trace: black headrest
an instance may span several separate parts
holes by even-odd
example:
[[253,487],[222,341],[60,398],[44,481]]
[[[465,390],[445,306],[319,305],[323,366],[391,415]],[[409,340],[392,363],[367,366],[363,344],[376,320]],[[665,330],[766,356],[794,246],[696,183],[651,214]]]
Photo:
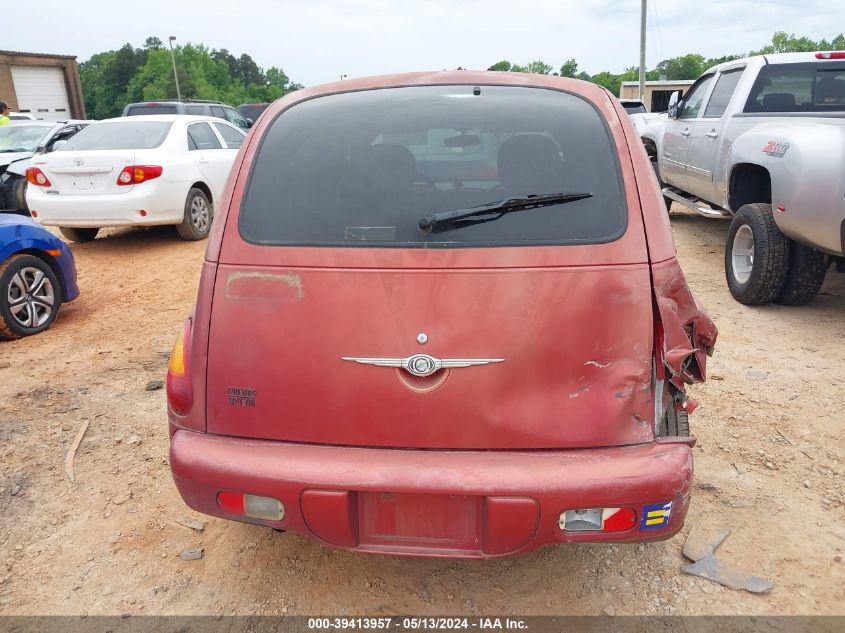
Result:
[[776,111],[790,111],[795,109],[796,104],[794,95],[790,93],[768,93],[763,98],[762,105],[765,110]]
[[550,138],[537,134],[526,134],[512,137],[502,144],[498,154],[498,168],[499,180],[505,188],[524,194],[541,193],[552,193],[560,190],[563,168],[557,144]]
[[816,88],[816,94],[815,98],[816,102],[821,102],[830,99],[840,102],[845,98],[845,81],[839,80],[832,77],[826,77],[818,81]]
[[369,146],[362,152],[357,161],[364,177],[374,181],[389,182],[395,185],[412,185],[416,172],[416,162],[414,156],[406,147],[395,144],[378,144]]

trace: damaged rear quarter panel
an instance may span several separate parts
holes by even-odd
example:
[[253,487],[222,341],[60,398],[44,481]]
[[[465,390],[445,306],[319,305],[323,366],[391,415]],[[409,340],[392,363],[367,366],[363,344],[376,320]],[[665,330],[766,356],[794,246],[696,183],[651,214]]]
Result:
[[661,337],[656,341],[658,353],[668,371],[668,379],[675,387],[682,389],[684,385],[706,381],[706,357],[712,355],[717,336],[717,329],[714,323],[698,303],[689,288],[677,259],[673,258],[652,266],[652,272],[657,316],[660,322]]

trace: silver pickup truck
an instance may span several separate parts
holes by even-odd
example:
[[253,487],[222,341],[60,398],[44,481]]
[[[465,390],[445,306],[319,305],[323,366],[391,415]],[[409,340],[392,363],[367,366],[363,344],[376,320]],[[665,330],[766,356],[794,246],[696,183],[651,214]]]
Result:
[[668,114],[647,122],[640,134],[663,187],[667,210],[675,201],[709,217],[733,217],[725,250],[726,279],[733,297],[744,304],[757,305],[774,301],[781,304],[804,304],[816,296],[832,263],[842,273],[845,269],[845,68],[845,51],[756,56],[720,64],[706,71],[683,96],[672,95]]

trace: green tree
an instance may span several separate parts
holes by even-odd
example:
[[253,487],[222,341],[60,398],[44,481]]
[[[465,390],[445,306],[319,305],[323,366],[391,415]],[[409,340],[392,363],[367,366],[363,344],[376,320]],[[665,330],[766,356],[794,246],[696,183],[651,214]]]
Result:
[[575,78],[579,75],[577,62],[573,57],[565,62],[560,68],[559,73],[561,77]]
[[544,62],[540,60],[536,60],[529,63],[527,68],[527,72],[535,74],[548,74],[552,71],[553,67],[551,65]]
[[[791,52],[807,52],[819,50],[819,44],[807,37],[797,37],[793,34],[788,34],[783,31],[778,31],[773,35],[771,44],[764,46],[758,51],[752,52],[752,54],[767,54]],[[826,47],[831,45],[823,40]]]
[[[143,49],[133,49],[130,43],[119,49],[96,54],[79,66],[86,109],[92,118],[105,118],[119,116],[127,103],[149,100],[173,99],[177,96],[170,51],[162,46],[160,40],[151,36],[146,41]],[[224,49],[211,51],[204,45],[188,44],[174,48],[174,56],[182,97],[218,100],[234,105],[246,102],[271,101],[303,86],[291,81],[281,68],[275,66],[263,71],[247,53],[236,57]]]
[[512,66],[509,61],[503,60],[495,64],[488,68],[489,71],[498,71],[507,72],[511,70]]
[[607,71],[604,71],[593,76],[589,79],[593,82],[608,89],[613,95],[619,95],[621,84],[621,80],[619,75],[615,75]]
[[704,57],[698,54],[688,54],[686,55],[665,60],[657,64],[657,70],[662,74],[666,75],[667,79],[674,80],[695,79],[701,75],[706,68]]

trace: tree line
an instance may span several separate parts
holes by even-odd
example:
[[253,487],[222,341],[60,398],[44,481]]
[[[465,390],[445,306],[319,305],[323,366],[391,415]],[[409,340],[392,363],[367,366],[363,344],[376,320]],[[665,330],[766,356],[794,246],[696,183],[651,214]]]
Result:
[[[148,37],[142,48],[135,48],[128,43],[119,49],[96,54],[80,65],[80,75],[86,109],[89,117],[99,119],[119,116],[127,103],[175,98],[176,90],[170,52],[158,37]],[[252,102],[269,102],[303,86],[291,81],[280,67],[260,68],[248,54],[234,55],[225,49],[211,49],[201,44],[189,44],[173,48],[182,98],[218,100],[233,105]],[[718,58],[707,58],[698,54],[688,54],[661,61],[646,73],[646,80],[657,80],[664,75],[668,80],[695,79],[711,66],[748,55],[793,52],[845,50],[845,35],[840,34],[830,40],[824,39],[817,41],[779,31],[774,34],[771,43],[751,53],[728,55]],[[579,69],[575,58],[566,60],[558,69],[540,59],[521,66],[504,60],[492,65],[488,70],[550,74],[581,79],[599,84],[619,96],[622,81],[638,81],[638,67],[632,66],[617,74],[605,71],[592,75]]]
[[[779,31],[773,35],[771,43],[758,50],[743,54],[734,54],[716,58],[707,58],[698,54],[688,54],[661,61],[654,68],[646,71],[646,80],[659,80],[663,75],[669,80],[696,79],[710,67],[731,60],[752,55],[791,52],[800,52],[845,50],[845,35],[840,34],[830,40],[824,39],[815,41],[807,37],[797,37],[793,34]],[[536,60],[524,65],[514,64],[506,60],[500,61],[487,69],[493,71],[527,72],[531,73],[550,74],[590,81],[606,88],[613,94],[619,96],[622,81],[639,81],[639,67],[632,66],[617,74],[605,71],[593,75],[579,70],[577,60],[572,58],[567,60],[556,70],[552,65],[540,60]]]
[[[149,37],[142,48],[135,48],[128,43],[119,49],[96,54],[79,66],[83,95],[88,116],[97,119],[119,116],[127,103],[175,98],[177,94],[170,51],[158,37]],[[217,100],[236,106],[242,103],[259,102],[270,102],[302,86],[291,81],[280,67],[261,68],[247,53],[237,57],[225,49],[211,49],[201,44],[195,45],[191,43],[173,48],[180,90],[183,98]]]

